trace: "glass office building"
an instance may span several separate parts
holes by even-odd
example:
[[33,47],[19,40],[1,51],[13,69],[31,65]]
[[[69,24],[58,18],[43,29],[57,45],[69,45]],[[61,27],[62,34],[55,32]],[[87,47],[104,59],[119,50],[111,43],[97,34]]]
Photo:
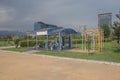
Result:
[[101,14],[98,14],[98,26],[100,29],[103,24],[104,26],[104,24],[109,26],[110,27],[111,27],[112,21],[112,13],[105,13]]

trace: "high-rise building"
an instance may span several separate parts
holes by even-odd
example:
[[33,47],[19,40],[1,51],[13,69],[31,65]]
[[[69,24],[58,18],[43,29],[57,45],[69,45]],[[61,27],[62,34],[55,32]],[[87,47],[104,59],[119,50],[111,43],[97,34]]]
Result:
[[42,22],[35,22],[34,25],[34,31],[36,31],[47,28],[57,28],[57,26],[56,25],[46,24]]
[[110,27],[112,23],[112,13],[101,13],[103,14],[98,14],[98,28],[102,28],[100,27],[104,25],[104,24],[109,26]]

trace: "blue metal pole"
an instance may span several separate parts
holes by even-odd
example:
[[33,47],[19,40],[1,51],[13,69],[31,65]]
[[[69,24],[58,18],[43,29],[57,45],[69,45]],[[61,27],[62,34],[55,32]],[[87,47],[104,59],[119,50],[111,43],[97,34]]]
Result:
[[68,47],[70,50],[71,46],[71,38],[69,34],[68,39]]

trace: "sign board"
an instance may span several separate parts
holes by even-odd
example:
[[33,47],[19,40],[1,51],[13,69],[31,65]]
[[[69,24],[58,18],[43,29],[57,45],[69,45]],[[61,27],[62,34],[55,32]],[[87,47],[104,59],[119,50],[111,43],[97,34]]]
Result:
[[48,35],[48,31],[46,30],[39,30],[41,31],[37,31],[36,34],[37,35]]

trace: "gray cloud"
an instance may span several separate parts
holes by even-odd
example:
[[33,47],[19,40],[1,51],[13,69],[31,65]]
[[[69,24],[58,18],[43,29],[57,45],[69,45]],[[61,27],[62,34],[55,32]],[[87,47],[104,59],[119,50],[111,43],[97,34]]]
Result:
[[119,8],[120,8],[120,4],[119,6],[120,1],[118,0],[111,1],[109,0],[73,0],[0,0],[0,29],[7,29],[24,30],[32,30],[34,22],[38,21],[42,21],[47,23],[59,25],[59,26],[74,27],[76,26],[76,31],[77,29],[77,27],[81,24],[85,24],[89,27],[97,27],[97,14],[99,13],[108,12],[112,12],[113,14],[113,15],[117,13]]

